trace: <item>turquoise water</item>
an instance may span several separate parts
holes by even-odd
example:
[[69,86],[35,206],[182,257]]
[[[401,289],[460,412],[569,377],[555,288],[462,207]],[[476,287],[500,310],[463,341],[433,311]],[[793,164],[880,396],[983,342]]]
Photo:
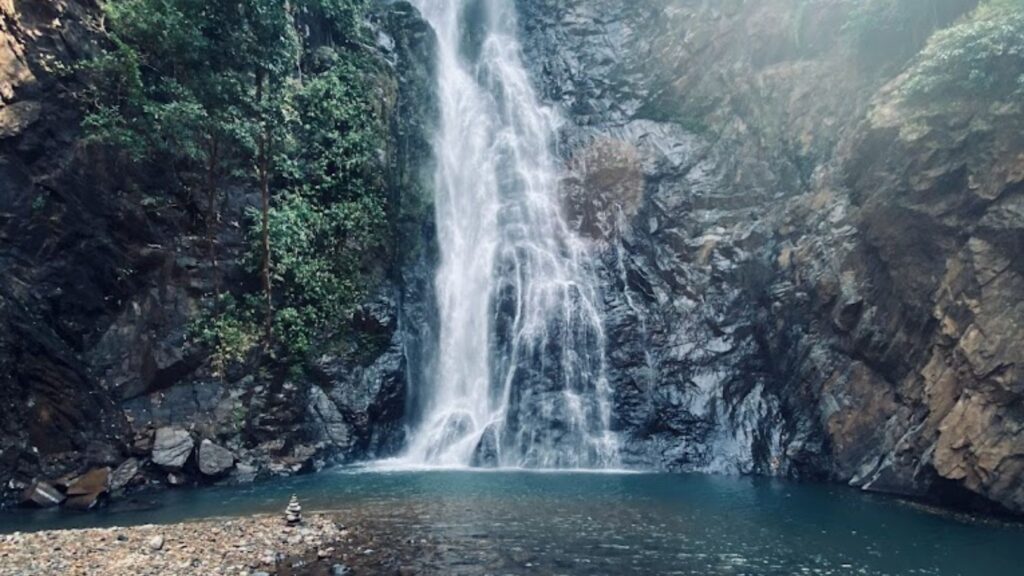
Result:
[[790,483],[766,479],[691,475],[499,472],[377,472],[345,470],[245,487],[174,491],[152,496],[153,508],[142,510],[108,510],[76,516],[49,510],[0,515],[0,531],[174,522],[196,518],[282,511],[290,493],[298,494],[306,510],[337,510],[353,519],[417,538],[427,535],[443,544],[450,567],[444,573],[594,574],[792,575],[797,574],[853,575],[1021,575],[1020,556],[1024,540],[1024,526],[937,513],[889,499],[835,486]]

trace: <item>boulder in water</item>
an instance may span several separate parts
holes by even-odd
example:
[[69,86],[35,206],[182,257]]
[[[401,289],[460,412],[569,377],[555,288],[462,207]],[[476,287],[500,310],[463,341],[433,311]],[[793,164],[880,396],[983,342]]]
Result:
[[194,442],[187,431],[169,427],[165,427],[157,430],[152,450],[152,459],[154,463],[167,469],[174,470],[182,468],[188,460],[194,446]]

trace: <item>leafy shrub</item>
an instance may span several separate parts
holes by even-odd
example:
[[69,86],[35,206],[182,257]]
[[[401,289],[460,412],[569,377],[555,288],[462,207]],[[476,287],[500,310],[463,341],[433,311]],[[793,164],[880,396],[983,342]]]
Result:
[[188,331],[190,340],[211,350],[211,361],[215,372],[222,373],[229,364],[243,361],[260,344],[263,333],[260,322],[253,312],[256,308],[250,303],[240,303],[232,296],[226,295],[221,298],[216,312],[199,316],[192,321]]
[[987,95],[993,98],[1024,95],[1024,76],[1020,75],[1024,67],[1024,0],[1001,0],[984,3],[968,20],[935,34],[912,68],[903,89],[906,96],[912,98],[957,98]]

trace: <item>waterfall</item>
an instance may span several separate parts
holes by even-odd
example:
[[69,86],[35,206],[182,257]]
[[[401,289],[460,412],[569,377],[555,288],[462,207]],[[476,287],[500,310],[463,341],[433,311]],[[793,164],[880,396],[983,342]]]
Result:
[[438,86],[441,115],[436,142],[436,211],[441,260],[436,280],[440,326],[437,362],[430,389],[424,391],[418,427],[412,432],[405,461],[422,465],[551,468],[605,468],[617,465],[617,441],[610,429],[610,393],[605,366],[605,341],[596,280],[588,265],[587,245],[570,230],[563,216],[555,144],[559,118],[554,110],[539,103],[523,62],[513,0],[415,0],[418,7],[435,30],[438,40]]

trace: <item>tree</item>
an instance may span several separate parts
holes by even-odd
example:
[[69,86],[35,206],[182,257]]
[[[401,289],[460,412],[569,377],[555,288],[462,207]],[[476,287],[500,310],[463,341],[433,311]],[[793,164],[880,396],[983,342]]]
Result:
[[287,137],[287,114],[290,95],[293,90],[291,76],[298,68],[299,44],[295,33],[290,3],[286,0],[246,0],[242,5],[240,26],[245,34],[245,56],[241,64],[251,75],[253,82],[253,97],[251,102],[253,125],[252,139],[255,144],[255,159],[254,166],[260,194],[261,282],[264,294],[264,347],[272,347],[274,311],[271,240],[270,235],[271,189],[277,166],[277,154],[282,143]]
[[117,0],[104,5],[106,26],[113,49],[85,65],[87,114],[84,121],[88,141],[120,148],[146,172],[163,173],[162,165],[171,165],[175,188],[183,188],[189,198],[198,190],[205,196],[206,241],[216,292],[219,280],[215,240],[219,215],[217,199],[222,179],[243,156],[244,110],[239,104],[245,101],[244,73],[236,65],[241,37],[234,23],[237,12],[232,10],[231,2],[206,2],[202,0]]
[[[279,350],[290,356],[302,355],[314,342],[333,333],[364,292],[364,264],[379,245],[384,221],[383,180],[378,160],[385,136],[385,125],[373,95],[373,76],[380,72],[363,39],[360,23],[364,0],[109,0],[105,8],[110,49],[81,68],[87,89],[82,92],[89,139],[139,167],[135,175],[137,186],[166,190],[168,181],[205,215],[207,249],[214,273],[215,298],[194,334],[217,353],[238,360],[256,345],[272,356]],[[248,226],[250,270],[258,280],[259,292],[229,285],[222,299],[216,273],[218,208],[225,183],[257,190],[260,200]],[[326,33],[304,35],[312,22]],[[193,202],[195,191],[204,201]]]

